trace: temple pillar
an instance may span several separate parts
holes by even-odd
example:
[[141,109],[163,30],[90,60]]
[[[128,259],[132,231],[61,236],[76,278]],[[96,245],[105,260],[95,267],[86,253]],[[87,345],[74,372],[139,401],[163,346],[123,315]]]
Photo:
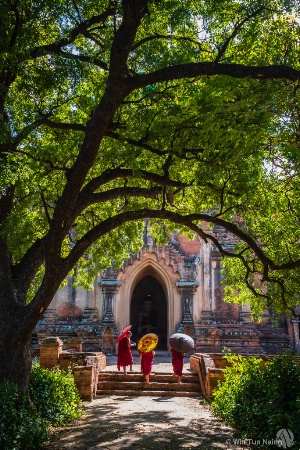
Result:
[[294,349],[297,351],[299,351],[300,347],[300,338],[299,334],[300,320],[296,319],[293,319],[291,320],[293,329]]
[[217,251],[212,251],[211,258],[211,275],[212,279],[211,302],[211,309],[213,312],[213,314],[215,314],[217,301],[216,303],[216,296],[221,284],[221,257],[219,252]]
[[114,352],[115,348],[116,340],[119,334],[119,331],[115,322],[114,314],[115,304],[115,298],[121,284],[121,282],[114,278],[101,278],[99,285],[101,287],[103,295],[102,316],[101,324],[98,328],[97,333],[99,340],[101,351],[106,352]]
[[181,316],[182,318],[179,326],[175,332],[190,334],[191,336],[194,335],[194,331],[193,308],[193,301],[194,295],[199,285],[199,283],[195,281],[188,281],[182,280],[175,283],[180,294],[181,302]]
[[117,280],[113,279],[114,280],[106,279],[104,280],[102,279],[99,284],[101,286],[103,294],[102,317],[102,323],[115,323],[114,314],[113,312],[114,308],[115,298],[121,284],[121,282]]
[[203,292],[202,315],[202,322],[208,323],[215,322],[215,310],[214,306],[215,302],[215,287],[217,280],[215,279],[216,273],[217,262],[211,260],[211,245],[208,243],[203,243],[203,258],[202,262],[203,266]]

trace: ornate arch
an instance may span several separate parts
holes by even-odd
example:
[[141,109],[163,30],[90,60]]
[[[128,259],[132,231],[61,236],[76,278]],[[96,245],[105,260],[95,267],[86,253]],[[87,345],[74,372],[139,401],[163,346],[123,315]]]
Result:
[[125,266],[119,277],[119,281],[127,288],[122,289],[122,300],[127,306],[124,312],[124,324],[129,323],[130,317],[130,305],[133,292],[138,283],[146,276],[152,276],[161,285],[166,297],[167,307],[167,329],[168,335],[173,332],[175,324],[174,311],[174,303],[177,292],[176,283],[180,278],[180,274],[172,264],[166,264],[166,258],[158,258],[157,252],[145,252],[140,260],[135,260],[132,264]]

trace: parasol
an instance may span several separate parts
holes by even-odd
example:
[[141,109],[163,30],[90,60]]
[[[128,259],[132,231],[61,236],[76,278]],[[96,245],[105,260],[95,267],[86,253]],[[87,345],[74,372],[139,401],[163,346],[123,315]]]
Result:
[[146,353],[152,351],[157,346],[158,342],[158,337],[156,334],[150,333],[145,335],[139,340],[138,345],[138,350],[143,353]]
[[179,352],[182,353],[190,353],[194,351],[195,350],[195,346],[194,341],[190,336],[182,333],[174,333],[169,339],[169,344],[174,350]]
[[132,325],[130,325],[126,327],[120,334],[116,340],[117,343],[126,336],[127,332],[131,329]]

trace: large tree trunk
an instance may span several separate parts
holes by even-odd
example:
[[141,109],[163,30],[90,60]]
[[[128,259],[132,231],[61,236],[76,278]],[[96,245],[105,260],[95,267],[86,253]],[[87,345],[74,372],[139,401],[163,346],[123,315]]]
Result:
[[1,257],[0,264],[0,381],[8,380],[26,390],[28,387],[31,365],[31,356],[30,352],[31,336],[33,330],[32,326],[25,320],[25,296],[24,289],[17,290],[13,283],[11,273],[11,259],[5,241],[0,238],[0,253]]
[[[24,330],[20,308],[13,307],[9,308],[2,307],[0,318],[0,382],[7,380],[21,387],[22,389],[27,390],[28,386],[31,367],[31,354],[30,350],[31,340],[31,332],[34,330]],[[0,305],[1,303],[1,293],[0,295]]]

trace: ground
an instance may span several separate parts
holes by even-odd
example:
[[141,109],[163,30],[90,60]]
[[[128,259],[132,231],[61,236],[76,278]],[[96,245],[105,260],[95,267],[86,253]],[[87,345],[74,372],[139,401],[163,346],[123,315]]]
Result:
[[81,419],[70,426],[60,430],[53,436],[53,440],[41,447],[46,450],[94,450],[98,449],[113,450],[129,449],[134,450],[166,450],[189,449],[222,449],[247,450],[247,445],[240,446],[236,442],[233,430],[214,417],[209,409],[201,399],[180,397],[175,398],[167,397],[123,397],[111,396],[98,399],[86,405],[86,409]]
[[[85,411],[81,419],[69,426],[55,431],[50,442],[44,444],[41,450],[96,450],[100,449],[111,450],[157,450],[202,449],[245,450],[249,448],[244,441],[240,443],[233,430],[214,416],[210,408],[201,397],[194,398],[182,397],[164,397],[144,396],[138,397],[107,396],[98,398],[90,403],[85,403]],[[171,370],[170,359],[166,362],[166,358],[156,356],[154,371],[162,371]],[[107,371],[115,367],[116,357],[107,358]],[[188,359],[186,359],[184,372],[189,370]],[[132,368],[139,370],[138,364]]]

